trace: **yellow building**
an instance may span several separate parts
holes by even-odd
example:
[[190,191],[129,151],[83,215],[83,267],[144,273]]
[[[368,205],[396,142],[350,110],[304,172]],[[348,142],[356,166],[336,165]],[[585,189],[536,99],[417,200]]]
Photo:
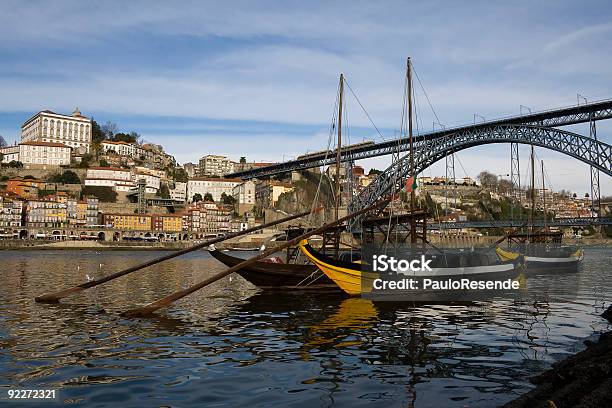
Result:
[[152,219],[152,229],[157,231],[172,232],[177,232],[182,231],[183,227],[183,219],[182,215],[154,215]]
[[152,222],[152,215],[134,214],[104,214],[104,224],[112,228],[121,230],[142,231],[147,231],[151,230]]

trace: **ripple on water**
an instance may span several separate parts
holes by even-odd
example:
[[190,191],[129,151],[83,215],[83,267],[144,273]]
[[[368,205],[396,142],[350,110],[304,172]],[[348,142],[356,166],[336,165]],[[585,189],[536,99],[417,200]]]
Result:
[[[282,406],[358,406],[397,405],[469,407],[497,405],[530,388],[528,377],[546,368],[551,362],[579,349],[581,340],[592,333],[610,328],[598,315],[610,301],[612,285],[606,277],[612,262],[607,249],[587,249],[584,269],[580,274],[531,278],[529,284],[542,289],[565,301],[525,305],[504,300],[461,305],[393,306],[331,295],[263,294],[240,278],[225,279],[200,291],[152,319],[123,319],[117,312],[146,303],[217,272],[222,267],[204,252],[190,254],[88,291],[57,305],[38,305],[31,300],[36,295],[80,282],[86,274],[101,276],[160,254],[147,252],[78,252],[79,271],[65,261],[67,252],[43,251],[1,252],[3,283],[0,293],[0,387],[59,388],[61,400],[76,406],[104,407],[115,404],[125,407],[160,406],[257,406],[273,403]],[[577,288],[575,292],[568,296],[567,288]]]

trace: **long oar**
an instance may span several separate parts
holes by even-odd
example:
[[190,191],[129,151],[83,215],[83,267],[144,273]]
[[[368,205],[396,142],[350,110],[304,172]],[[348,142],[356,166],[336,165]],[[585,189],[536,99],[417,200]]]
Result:
[[285,248],[298,244],[300,241],[313,235],[319,234],[332,227],[336,226],[353,217],[359,215],[386,204],[391,200],[384,199],[371,206],[341,218],[335,221],[322,226],[293,239],[278,247],[269,249],[263,252],[259,255],[248,259],[198,283],[182,290],[176,292],[161,299],[142,307],[126,311],[121,315],[127,317],[141,317],[149,315],[161,308],[168,306],[175,301],[180,299],[230,274],[254,263],[261,259],[271,255],[276,252]]
[[[264,224],[220,237],[215,238],[185,249],[157,258],[148,261],[96,280],[85,282],[76,286],[53,293],[40,296],[35,298],[35,302],[56,303],[61,299],[76,294],[89,288],[94,287],[114,279],[173,258],[192,252],[210,245],[259,230],[309,215],[310,211],[294,215]],[[322,211],[321,207],[312,210],[314,212]]]

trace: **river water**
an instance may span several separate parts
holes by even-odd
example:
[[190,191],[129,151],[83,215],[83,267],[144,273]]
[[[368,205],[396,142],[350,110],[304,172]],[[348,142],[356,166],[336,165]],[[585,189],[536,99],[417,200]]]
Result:
[[490,407],[510,400],[531,388],[527,378],[548,368],[551,363],[581,349],[583,338],[611,328],[599,315],[612,300],[610,248],[587,248],[581,273],[529,278],[529,284],[557,295],[555,301],[530,304],[504,300],[458,305],[421,305],[377,303],[333,294],[297,293],[265,294],[234,274],[190,296],[150,319],[126,319],[119,316],[120,311],[145,304],[224,269],[204,251],[187,255],[116,280],[54,305],[34,303],[33,296],[60,289],[159,256],[160,252],[31,251],[0,251],[0,406],[29,406],[27,402],[7,401],[8,389],[58,389],[58,399],[32,403],[37,406],[137,407],[246,406],[347,406]]

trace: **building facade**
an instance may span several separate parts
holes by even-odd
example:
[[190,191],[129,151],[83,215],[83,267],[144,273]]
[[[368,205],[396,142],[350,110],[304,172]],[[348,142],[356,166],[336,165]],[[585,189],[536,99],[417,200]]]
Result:
[[114,152],[121,156],[131,157],[135,159],[139,159],[143,156],[146,157],[145,152],[140,146],[136,144],[119,141],[104,141],[100,144],[104,153]]
[[21,127],[21,142],[39,141],[64,144],[75,149],[82,147],[88,152],[90,151],[91,141],[91,119],[82,115],[77,107],[71,116],[59,114],[48,110],[42,111],[36,114],[26,121]]
[[41,141],[30,141],[19,144],[19,160],[25,165],[31,164],[45,166],[51,165],[60,166],[65,166],[70,165],[72,148],[62,143]]
[[234,163],[228,158],[224,156],[216,155],[206,155],[199,160],[199,164],[200,176],[204,177],[209,176],[217,176],[221,177],[227,174],[234,172]]
[[234,187],[242,183],[242,180],[238,179],[206,178],[208,177],[197,177],[187,181],[187,201],[192,203],[194,195],[199,194],[204,198],[207,193],[211,194],[214,201],[221,201],[221,197],[224,192],[227,196],[232,196]]
[[252,210],[255,204],[255,198],[256,192],[255,183],[250,180],[245,182],[238,185],[233,188],[233,195],[235,202],[236,212],[241,215]]

